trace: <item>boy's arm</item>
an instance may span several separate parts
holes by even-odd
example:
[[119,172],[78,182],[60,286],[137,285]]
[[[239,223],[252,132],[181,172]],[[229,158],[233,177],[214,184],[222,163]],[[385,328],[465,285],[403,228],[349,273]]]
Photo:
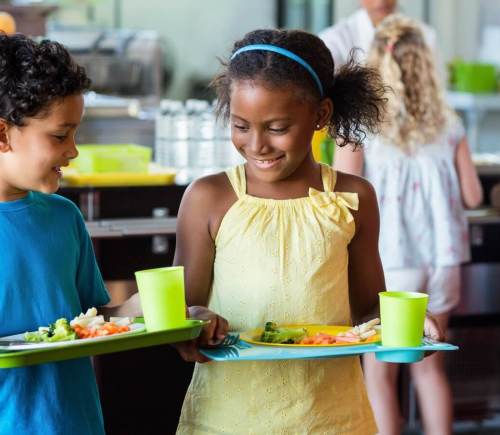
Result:
[[112,317],[142,317],[142,309],[140,301],[139,294],[135,292],[131,297],[121,304],[112,306],[106,305],[98,307],[98,312],[103,315],[105,319]]

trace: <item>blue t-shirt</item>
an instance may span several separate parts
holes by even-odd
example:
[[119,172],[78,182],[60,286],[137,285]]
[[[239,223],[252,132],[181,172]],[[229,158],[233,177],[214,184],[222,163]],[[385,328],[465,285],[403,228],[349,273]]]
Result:
[[[65,316],[68,320],[89,308],[106,304],[109,298],[96,262],[91,242],[78,208],[70,201],[60,196],[30,192],[27,197],[16,201],[0,203],[0,337],[33,330]],[[89,357],[61,362],[9,369],[0,369],[0,435],[20,434],[25,435],[91,435],[104,433],[103,419],[96,382]]]

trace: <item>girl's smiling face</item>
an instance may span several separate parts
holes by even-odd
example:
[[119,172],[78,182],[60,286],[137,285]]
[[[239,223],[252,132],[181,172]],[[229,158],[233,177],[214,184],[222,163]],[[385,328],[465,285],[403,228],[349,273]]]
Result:
[[7,201],[22,198],[31,190],[47,193],[53,193],[58,189],[61,177],[61,167],[68,165],[70,160],[78,155],[75,143],[75,134],[83,113],[83,95],[73,95],[55,101],[42,116],[26,118],[23,126],[8,125],[0,119],[0,201]]
[[241,155],[246,159],[248,175],[265,182],[272,182],[288,178],[301,166],[312,162],[311,140],[318,123],[322,128],[332,111],[325,110],[326,106],[331,108],[331,102],[319,104],[305,98],[300,98],[301,90],[288,87],[273,89],[258,82],[248,80],[233,82],[231,87],[230,116],[232,142]]

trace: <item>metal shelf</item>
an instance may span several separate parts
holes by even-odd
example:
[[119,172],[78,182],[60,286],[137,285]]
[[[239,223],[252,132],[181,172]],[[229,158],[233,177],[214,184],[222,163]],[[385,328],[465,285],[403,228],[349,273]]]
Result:
[[176,231],[176,225],[177,219],[174,217],[170,218],[156,218],[122,219],[111,219],[91,221],[86,221],[86,226],[89,233],[92,238],[111,238],[137,236],[160,235],[174,235]]
[[479,125],[482,119],[488,111],[500,111],[500,93],[482,94],[478,94],[462,92],[448,91],[446,97],[450,106],[459,111],[463,111],[466,119],[467,134],[471,150],[474,151],[478,150],[479,130]]
[[[175,235],[176,231],[177,217],[168,217],[166,218],[147,218],[125,219],[110,219],[91,221],[86,222],[87,229],[92,238],[110,238],[158,235]],[[500,224],[500,213],[493,209],[470,210],[466,211],[467,219],[471,225],[486,224]]]

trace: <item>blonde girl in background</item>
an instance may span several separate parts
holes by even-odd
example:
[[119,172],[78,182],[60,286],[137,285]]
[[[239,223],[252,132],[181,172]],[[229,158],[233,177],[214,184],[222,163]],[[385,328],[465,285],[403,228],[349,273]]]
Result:
[[[380,134],[367,140],[365,149],[354,152],[347,147],[337,149],[334,167],[339,170],[365,176],[374,186],[377,194],[381,220],[379,248],[388,290],[425,291],[429,294],[428,310],[445,330],[451,310],[458,304],[460,295],[460,264],[469,260],[468,229],[463,207],[477,207],[482,202],[482,189],[471,158],[464,129],[459,119],[446,104],[438,80],[432,54],[425,42],[420,27],[413,21],[397,14],[386,18],[377,29],[368,62],[379,70],[385,83],[393,89],[388,95],[386,120],[381,125]],[[451,434],[452,418],[452,400],[442,353],[436,353],[421,362],[410,365],[410,370],[417,392],[426,434]],[[379,362],[371,355],[366,355],[364,365],[368,392],[380,433],[384,435],[399,434],[401,429],[399,405],[396,390],[398,365]]]

